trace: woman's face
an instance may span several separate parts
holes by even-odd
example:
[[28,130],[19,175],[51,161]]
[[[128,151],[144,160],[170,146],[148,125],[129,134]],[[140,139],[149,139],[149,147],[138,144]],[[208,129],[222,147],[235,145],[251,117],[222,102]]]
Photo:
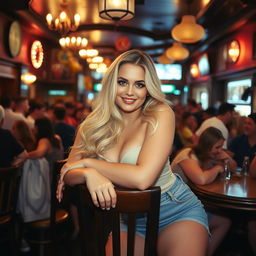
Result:
[[209,158],[213,159],[217,159],[217,158],[223,147],[224,141],[225,140],[221,139],[217,141],[213,146],[209,152]]
[[133,64],[127,63],[120,66],[118,74],[117,83],[117,92],[115,104],[125,113],[130,113],[140,109],[145,101],[148,92],[146,88],[145,81],[145,71],[141,66]]

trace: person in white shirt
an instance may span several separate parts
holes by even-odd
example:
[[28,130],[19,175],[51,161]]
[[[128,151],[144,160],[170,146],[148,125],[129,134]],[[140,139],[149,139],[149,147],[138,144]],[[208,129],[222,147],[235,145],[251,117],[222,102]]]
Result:
[[24,120],[25,122],[25,116],[19,113],[14,112],[12,108],[12,102],[13,102],[10,98],[6,97],[1,99],[1,104],[5,110],[5,118],[4,118],[2,127],[3,129],[12,130],[12,127],[15,122],[19,120]]
[[196,132],[196,135],[199,136],[201,135],[203,131],[204,131],[209,127],[214,127],[220,130],[225,140],[224,143],[223,148],[227,149],[227,143],[229,135],[229,132],[226,126],[232,119],[234,115],[234,110],[235,106],[234,104],[226,103],[226,102],[221,104],[218,111],[218,115],[216,117],[212,117],[204,121]]

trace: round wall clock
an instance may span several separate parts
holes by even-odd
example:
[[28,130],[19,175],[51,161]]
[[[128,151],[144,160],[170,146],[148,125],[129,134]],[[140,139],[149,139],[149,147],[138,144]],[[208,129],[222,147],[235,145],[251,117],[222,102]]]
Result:
[[43,62],[44,55],[42,43],[40,41],[36,40],[37,41],[34,41],[31,47],[31,60],[33,67],[37,69],[40,68]]
[[17,21],[13,21],[10,26],[9,28],[8,35],[8,45],[11,56],[14,57],[18,56],[19,53],[21,48],[22,42],[21,29],[19,24]]

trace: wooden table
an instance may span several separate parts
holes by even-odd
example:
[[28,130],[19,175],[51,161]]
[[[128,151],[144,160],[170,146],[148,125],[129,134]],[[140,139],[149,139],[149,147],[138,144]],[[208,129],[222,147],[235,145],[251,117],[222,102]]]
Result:
[[222,178],[218,177],[215,181],[210,184],[206,185],[201,185],[189,184],[192,190],[198,197],[202,202],[206,208],[212,209],[227,210],[232,210],[232,212],[236,211],[250,213],[256,213],[256,179],[249,176],[234,174],[229,181]]

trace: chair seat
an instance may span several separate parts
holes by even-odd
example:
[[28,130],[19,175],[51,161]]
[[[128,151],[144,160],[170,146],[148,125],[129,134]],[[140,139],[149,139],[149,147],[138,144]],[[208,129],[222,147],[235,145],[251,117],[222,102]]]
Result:
[[11,215],[8,215],[0,217],[0,225],[6,224],[6,223],[10,222],[12,218]]
[[[30,227],[41,228],[49,228],[50,224],[50,219],[42,219],[44,220],[40,220],[27,223],[27,225],[32,226]],[[62,209],[57,209],[56,212],[56,224],[63,222],[69,217],[69,214],[66,210]]]

